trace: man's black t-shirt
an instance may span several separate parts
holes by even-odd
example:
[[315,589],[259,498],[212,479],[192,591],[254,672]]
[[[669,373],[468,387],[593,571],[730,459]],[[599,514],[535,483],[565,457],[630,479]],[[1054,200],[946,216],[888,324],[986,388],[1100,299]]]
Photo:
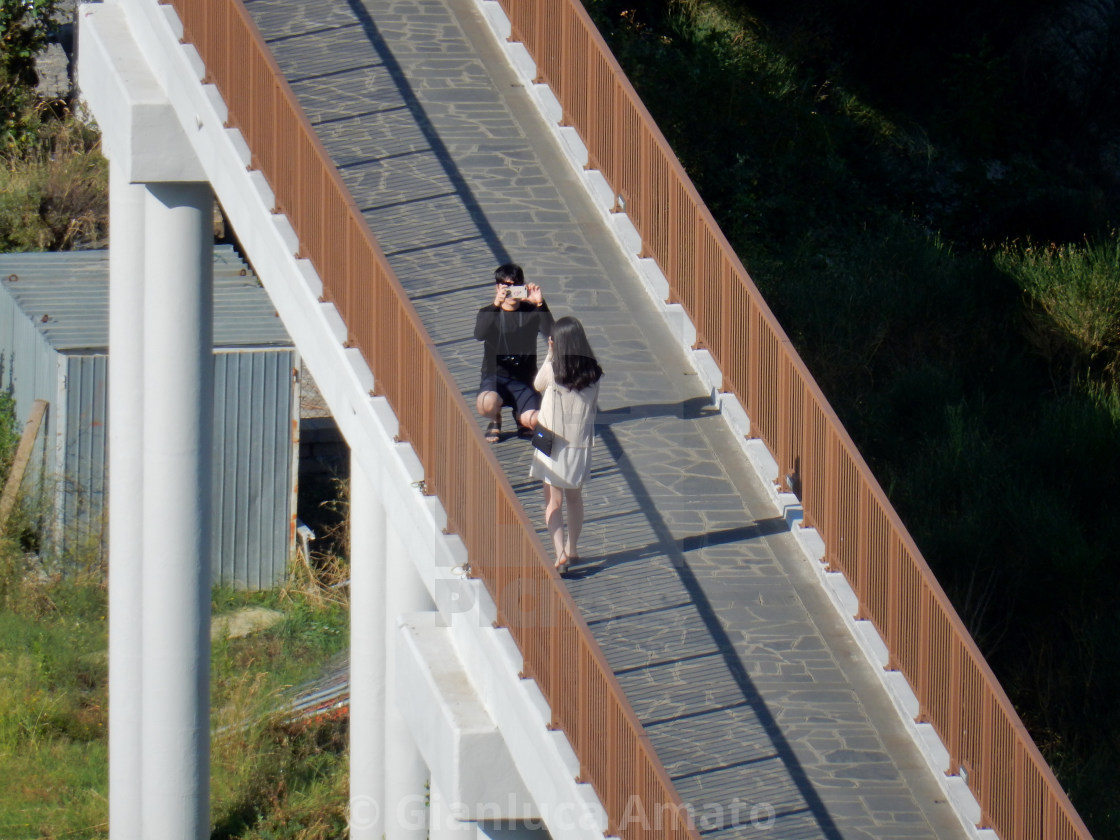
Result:
[[474,335],[476,339],[485,342],[481,373],[482,378],[495,375],[502,376],[531,384],[535,376],[537,368],[537,335],[548,336],[551,332],[553,319],[545,302],[539,306],[523,300],[515,311],[506,311],[492,304],[480,309],[477,316]]

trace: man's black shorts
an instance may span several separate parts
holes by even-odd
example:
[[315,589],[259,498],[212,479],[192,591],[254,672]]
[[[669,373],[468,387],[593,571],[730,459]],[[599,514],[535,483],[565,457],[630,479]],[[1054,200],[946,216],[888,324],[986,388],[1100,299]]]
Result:
[[491,375],[483,378],[479,387],[479,392],[492,391],[498,393],[504,406],[514,407],[515,416],[520,423],[520,418],[526,411],[539,410],[541,403],[540,394],[535,391],[531,385],[520,380],[498,375]]

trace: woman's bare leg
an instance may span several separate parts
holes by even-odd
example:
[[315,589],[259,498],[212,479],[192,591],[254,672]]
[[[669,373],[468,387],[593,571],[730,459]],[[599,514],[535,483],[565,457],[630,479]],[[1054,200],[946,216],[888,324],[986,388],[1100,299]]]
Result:
[[564,554],[564,524],[563,509],[564,491],[544,481],[545,508],[546,526],[551,538],[556,555],[558,564],[565,559]]
[[584,503],[582,495],[582,488],[565,489],[563,493],[567,508],[567,519],[568,531],[566,552],[569,558],[578,558],[577,542],[581,534],[584,521]]

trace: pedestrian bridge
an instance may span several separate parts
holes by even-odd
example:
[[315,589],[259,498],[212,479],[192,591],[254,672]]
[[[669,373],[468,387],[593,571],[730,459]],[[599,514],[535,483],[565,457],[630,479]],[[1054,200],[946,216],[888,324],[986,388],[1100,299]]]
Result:
[[[205,641],[208,583],[193,531],[206,521],[206,485],[182,441],[206,449],[206,371],[196,360],[208,352],[206,229],[215,195],[352,448],[351,837],[496,836],[734,838],[1084,838],[1089,836],[881,490],[576,0],[141,0],[113,0],[81,7],[79,83],[103,130],[112,174],[111,434],[143,433],[143,464],[113,462],[112,514],[112,548],[110,606],[111,830],[113,837],[207,837]],[[481,348],[472,338],[475,311],[491,299],[493,267],[514,261],[542,288],[553,313],[582,319],[605,370],[580,567],[561,580],[544,547],[541,489],[526,478],[531,448],[514,436],[488,446],[473,408]],[[142,539],[155,531],[182,550],[154,567]],[[142,568],[141,596],[121,589]]]

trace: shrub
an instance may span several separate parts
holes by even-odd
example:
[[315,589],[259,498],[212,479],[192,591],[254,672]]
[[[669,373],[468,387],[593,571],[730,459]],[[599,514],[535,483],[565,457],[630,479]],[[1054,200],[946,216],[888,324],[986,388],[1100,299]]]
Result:
[[9,153],[33,142],[39,127],[39,113],[33,88],[37,80],[34,65],[36,56],[46,45],[49,33],[54,24],[58,5],[57,0],[0,0],[0,147]]
[[64,250],[102,246],[106,237],[108,220],[108,167],[99,150],[99,138],[96,132],[68,114],[64,119],[43,124],[36,142],[8,158],[0,172],[0,251]]
[[8,391],[0,391],[0,488],[2,488],[7,478],[20,438],[20,431],[15,414],[15,400]]
[[1075,384],[1080,374],[1100,375],[1114,382],[1120,372],[1120,234],[1114,231],[1110,237],[1102,241],[1063,245],[1040,245],[1028,240],[1024,243],[1009,242],[995,252],[994,263],[1018,283],[1028,302],[1029,339],[1052,363],[1065,364],[1069,373],[1069,386]]
[[57,23],[58,0],[0,0],[0,251],[62,250],[102,246],[106,235],[108,206],[107,164],[98,152],[98,133],[74,117],[63,100],[41,98],[36,92],[35,61]]

